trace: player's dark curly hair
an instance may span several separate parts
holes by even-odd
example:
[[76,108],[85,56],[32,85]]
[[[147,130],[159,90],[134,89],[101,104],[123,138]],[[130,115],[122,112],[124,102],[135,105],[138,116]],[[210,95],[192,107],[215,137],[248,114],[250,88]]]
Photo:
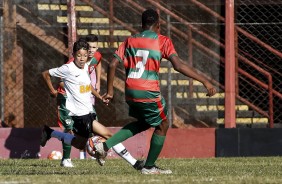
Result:
[[73,53],[75,53],[79,50],[81,49],[88,50],[89,50],[89,45],[85,39],[80,39],[74,43],[73,48]]
[[87,42],[97,42],[98,41],[98,37],[97,36],[93,34],[90,34],[85,37],[85,38]]
[[149,27],[155,24],[159,21],[159,16],[157,12],[158,11],[156,11],[153,9],[149,9],[145,10],[142,14],[142,25],[143,29],[145,27]]

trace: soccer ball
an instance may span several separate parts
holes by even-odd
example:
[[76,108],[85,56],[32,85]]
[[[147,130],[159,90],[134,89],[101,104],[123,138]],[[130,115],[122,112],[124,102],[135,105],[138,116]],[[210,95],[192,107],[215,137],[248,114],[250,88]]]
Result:
[[94,136],[90,138],[87,140],[86,147],[86,149],[89,155],[93,157],[95,157],[95,150],[96,152],[95,145],[102,142],[103,142],[104,138],[103,138],[99,136]]
[[59,151],[54,151],[56,150],[52,151],[51,152],[48,156],[47,158],[50,160],[57,160],[62,159],[62,153]]

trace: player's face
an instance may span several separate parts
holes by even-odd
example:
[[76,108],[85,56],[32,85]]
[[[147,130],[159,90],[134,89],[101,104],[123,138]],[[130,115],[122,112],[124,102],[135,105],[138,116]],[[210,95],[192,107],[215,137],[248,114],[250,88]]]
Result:
[[74,61],[77,67],[81,68],[82,69],[83,69],[86,62],[87,62],[88,56],[88,50],[82,49],[81,49],[77,51],[74,56]]
[[98,50],[98,42],[88,42],[89,46],[89,57],[93,57],[95,52]]

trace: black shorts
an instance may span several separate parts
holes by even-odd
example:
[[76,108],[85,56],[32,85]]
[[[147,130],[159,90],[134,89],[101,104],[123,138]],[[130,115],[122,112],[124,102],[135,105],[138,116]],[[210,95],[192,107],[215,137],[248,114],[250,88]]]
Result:
[[95,113],[91,113],[86,115],[80,116],[71,116],[74,122],[73,127],[73,131],[74,133],[83,137],[88,138],[92,137],[94,135],[92,130],[92,123],[95,119],[96,121],[96,115]]

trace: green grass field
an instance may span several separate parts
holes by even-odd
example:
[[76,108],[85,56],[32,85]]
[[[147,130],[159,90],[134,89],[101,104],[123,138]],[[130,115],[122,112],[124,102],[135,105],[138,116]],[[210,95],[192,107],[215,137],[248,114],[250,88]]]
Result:
[[104,167],[100,167],[95,161],[90,159],[84,160],[73,159],[76,168],[63,168],[59,166],[60,161],[56,160],[38,159],[0,159],[0,184],[5,183],[59,183],[70,184],[91,183],[96,184],[105,183],[154,183],[214,183],[218,184],[227,183],[229,184],[236,183],[256,184],[261,183],[282,183],[282,157],[251,157],[247,158],[222,158],[200,159],[159,159],[157,163],[161,167],[172,169],[173,174],[169,175],[142,175],[121,159],[109,159]]

